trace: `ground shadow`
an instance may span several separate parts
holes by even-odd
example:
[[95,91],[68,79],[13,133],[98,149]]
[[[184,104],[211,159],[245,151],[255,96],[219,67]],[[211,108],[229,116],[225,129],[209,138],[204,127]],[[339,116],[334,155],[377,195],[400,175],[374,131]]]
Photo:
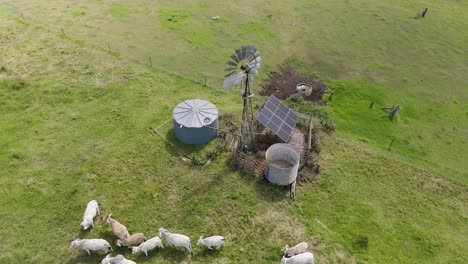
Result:
[[180,263],[184,260],[191,258],[190,254],[183,248],[180,248],[165,246],[164,250],[158,251],[161,253],[157,255],[159,255],[165,259],[176,263]]
[[86,234],[91,233],[89,232],[93,229],[91,228],[86,229],[88,230],[84,230],[80,228],[80,233],[79,231],[78,236],[75,237],[79,237],[77,238],[81,239],[85,238]]
[[194,259],[196,259],[196,257],[217,257],[222,253],[219,251],[223,249],[218,250],[214,249],[212,250],[205,248],[203,248],[199,253],[195,255]]
[[133,260],[138,263],[151,262],[153,262],[155,257],[161,256],[164,250],[165,252],[166,248],[166,246],[164,249],[156,248],[150,251],[148,251],[148,256],[147,256],[142,252],[140,252],[135,255],[132,256],[134,256]]
[[173,127],[169,128],[171,129],[167,129],[166,133],[164,134],[165,138],[170,142],[166,142],[168,146],[178,150],[189,156],[200,152],[207,147],[208,144],[198,145],[185,144],[179,141],[175,135],[175,131]]
[[289,195],[290,189],[289,185],[283,186],[274,185],[269,182],[264,178],[257,178],[251,173],[243,171],[239,172],[241,178],[243,182],[253,187],[258,197],[260,197],[264,200],[271,202],[278,202],[283,200],[287,198],[289,199]]
[[[80,255],[78,255],[71,259],[66,262],[67,264],[84,263],[101,263],[102,259],[104,259],[105,258],[107,254],[104,254],[106,253],[100,251],[98,252],[93,252],[89,257],[85,250],[80,250],[82,251]],[[111,253],[113,252],[108,252]]]
[[[243,181],[253,187],[257,195],[263,199],[270,202],[276,202],[284,200],[285,198],[289,198],[289,194],[290,190],[289,186],[277,186],[270,183],[265,179],[256,177],[251,173],[250,173],[241,169],[238,171],[242,180]],[[169,142],[165,141],[164,145],[166,149],[171,155],[183,158],[189,158],[193,155],[198,154],[206,149],[208,145],[189,145],[179,142],[175,135],[173,128],[169,128],[163,135]],[[224,175],[220,174],[201,186],[190,191],[186,196],[189,197],[196,193],[204,192],[221,182]],[[226,160],[225,164],[226,168],[231,167],[233,160]]]
[[208,154],[210,147],[215,145],[213,141],[215,141],[219,138],[216,138],[212,141],[207,144],[199,145],[195,145],[185,144],[179,141],[175,135],[174,128],[170,128],[162,129],[156,132],[150,128],[155,137],[157,137],[163,141],[163,145],[165,149],[171,156],[176,157],[182,159],[188,159],[203,160],[205,157],[202,155]]

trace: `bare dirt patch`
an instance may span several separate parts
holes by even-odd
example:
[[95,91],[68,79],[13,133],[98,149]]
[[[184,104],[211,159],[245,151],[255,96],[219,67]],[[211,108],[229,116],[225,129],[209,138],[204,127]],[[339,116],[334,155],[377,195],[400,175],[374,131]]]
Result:
[[[256,139],[256,148],[258,152],[264,152],[271,146],[277,143],[284,143],[280,138],[267,129],[258,125],[258,129],[257,131],[261,130],[261,133],[257,134]],[[305,143],[304,139],[304,135],[300,129],[294,127],[291,137],[287,143],[292,145],[303,154],[304,145]]]
[[293,67],[286,67],[282,68],[280,73],[276,72],[271,73],[269,76],[267,85],[263,86],[264,90],[260,93],[263,95],[273,95],[281,100],[285,99],[291,95],[296,94],[296,88],[297,84],[302,83],[306,83],[312,85],[312,94],[311,94],[303,99],[308,100],[314,102],[321,102],[323,96],[327,88],[323,83],[317,80],[310,76],[302,76],[298,75],[296,69]]

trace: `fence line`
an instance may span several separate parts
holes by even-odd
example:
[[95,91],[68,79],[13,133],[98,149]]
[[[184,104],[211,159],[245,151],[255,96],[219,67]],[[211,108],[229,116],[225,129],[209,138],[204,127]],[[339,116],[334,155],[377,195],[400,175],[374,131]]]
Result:
[[266,171],[266,167],[263,160],[258,160],[258,159],[243,152],[239,150],[236,150],[234,155],[240,167],[254,174],[255,176],[260,178],[265,176]]

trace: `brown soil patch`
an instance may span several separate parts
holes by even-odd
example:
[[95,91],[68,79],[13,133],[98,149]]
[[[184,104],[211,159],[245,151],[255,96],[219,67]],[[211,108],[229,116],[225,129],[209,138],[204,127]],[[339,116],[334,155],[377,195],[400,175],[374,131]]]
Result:
[[260,93],[263,95],[273,95],[279,99],[282,100],[296,93],[296,88],[297,84],[302,83],[306,83],[312,85],[312,94],[303,99],[308,100],[315,102],[321,102],[323,95],[327,89],[325,85],[319,81],[309,76],[298,76],[295,68],[291,67],[285,67],[287,68],[282,68],[280,73],[273,73],[269,75],[269,80],[267,85],[263,87],[265,89]]
[[[265,153],[268,148],[273,145],[277,143],[284,143],[280,138],[267,129],[262,127],[262,133],[257,134],[256,138],[257,156],[260,160],[265,159]],[[304,145],[305,143],[304,138],[304,134],[298,128],[294,128],[291,137],[287,143],[292,145],[300,152],[301,158],[304,154]]]

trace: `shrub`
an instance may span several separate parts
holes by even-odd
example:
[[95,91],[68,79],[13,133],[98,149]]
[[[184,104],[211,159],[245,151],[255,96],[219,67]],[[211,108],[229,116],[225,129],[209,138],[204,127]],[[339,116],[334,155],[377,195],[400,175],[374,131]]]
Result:
[[297,128],[302,129],[308,129],[308,121],[307,121],[303,119],[299,119],[296,125]]
[[3,81],[5,86],[10,88],[14,90],[20,90],[26,86],[27,85],[25,81],[21,79],[8,79]]
[[24,158],[24,156],[20,153],[14,152],[16,153],[12,153],[10,156],[10,159],[21,160],[25,159]]
[[322,148],[321,145],[319,134],[317,129],[313,129],[312,132],[312,146],[311,144],[312,151],[318,154],[320,153]]
[[206,162],[199,158],[194,155],[192,155],[191,160],[192,165],[196,166],[200,166],[205,164]]
[[302,103],[304,100],[304,96],[300,94],[296,93],[296,94],[291,95],[290,98],[292,102],[298,103]]
[[325,131],[329,132],[337,130],[336,129],[336,125],[334,121],[330,118],[331,119],[321,119],[321,124]]
[[361,248],[367,248],[368,246],[368,238],[367,236],[363,236],[361,235],[357,237],[356,242]]

